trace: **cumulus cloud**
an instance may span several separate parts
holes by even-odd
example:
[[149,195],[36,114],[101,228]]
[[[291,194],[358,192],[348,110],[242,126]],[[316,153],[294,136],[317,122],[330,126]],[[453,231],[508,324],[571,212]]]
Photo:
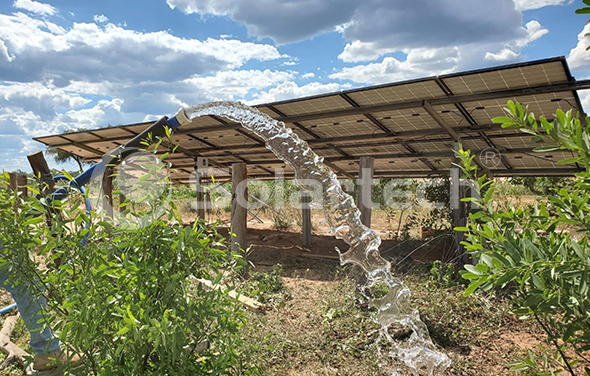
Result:
[[[250,34],[260,37],[271,37],[278,43],[285,43],[303,40],[324,31],[341,30],[346,40],[355,41],[372,42],[377,46],[399,49],[421,47],[437,47],[453,43],[464,43],[502,40],[508,38],[515,38],[521,35],[522,15],[515,7],[513,0],[472,0],[467,7],[462,0],[442,0],[434,2],[425,0],[408,1],[404,0],[393,0],[389,1],[375,0],[358,1],[354,0],[298,0],[286,2],[279,0],[250,1],[245,0],[166,0],[171,8],[177,8],[186,13],[209,14],[228,17],[246,26]],[[491,13],[502,17],[490,17]]]
[[520,56],[520,54],[508,48],[505,48],[498,52],[499,53],[486,52],[485,59],[494,61],[503,62],[514,60]]
[[347,80],[358,83],[369,84],[375,84],[398,81],[437,74],[441,74],[453,71],[456,69],[460,56],[460,52],[457,48],[445,49],[430,49],[412,50],[405,61],[401,61],[393,57],[384,57],[381,62],[373,63],[344,68],[340,71],[331,74],[329,77],[333,79],[343,80]]
[[6,107],[14,107],[25,108],[35,114],[41,119],[48,119],[54,117],[57,111],[62,110],[81,107],[87,104],[91,101],[77,93],[68,92],[62,89],[53,87],[51,84],[48,85],[37,82],[23,83],[4,84],[0,85],[0,100]]
[[[458,44],[444,47],[404,49],[400,51],[408,55],[406,60],[402,61],[393,57],[384,57],[381,62],[360,65],[345,68],[330,75],[331,79],[348,80],[359,83],[375,84],[448,73],[487,65],[490,61],[495,62],[507,62],[516,60],[520,58],[522,48],[549,32],[538,21],[532,20],[522,27],[518,37],[503,42]],[[347,62],[368,61],[387,53],[395,52],[395,49],[385,48],[373,48],[376,44],[359,42],[347,45],[339,57]]]
[[42,15],[54,15],[58,12],[56,8],[48,4],[38,2],[31,0],[16,0],[13,5],[15,8],[27,10],[27,11]]
[[386,47],[378,47],[376,43],[370,42],[363,42],[359,40],[356,40],[351,43],[346,44],[344,48],[343,52],[338,55],[338,58],[346,62],[357,62],[370,61],[375,60],[381,56],[390,52],[391,52],[391,49]]
[[521,49],[549,32],[546,28],[544,28],[537,20],[532,20],[525,25],[524,29],[527,34],[523,37],[507,43],[499,52],[486,52],[485,59],[488,60],[502,62],[511,61],[515,60],[521,56],[520,51]]
[[[181,106],[217,99],[236,99],[249,94],[253,90],[261,90],[293,78],[296,73],[266,70],[239,70],[249,61],[265,61],[285,58],[274,46],[261,43],[243,42],[239,40],[210,38],[203,40],[178,37],[167,31],[139,32],[109,23],[105,15],[94,16],[96,23],[75,23],[61,26],[48,20],[41,14],[34,15],[18,12],[10,15],[0,13],[0,131],[4,139],[10,135],[27,140],[35,136],[60,133],[66,129],[103,127],[109,124],[121,124],[138,122],[148,114],[171,114]],[[34,144],[12,143],[11,152],[18,153]],[[9,158],[0,151],[0,169]]]
[[266,91],[256,93],[253,100],[246,102],[248,104],[256,104],[265,103],[302,97],[315,95],[337,91],[351,88],[351,85],[347,84],[331,83],[323,83],[315,82],[300,86],[292,81],[286,81]]
[[516,8],[522,11],[530,10],[542,8],[547,6],[551,6],[564,5],[573,1],[571,0],[515,0]]
[[71,29],[65,30],[50,22],[33,18],[21,13],[13,15],[0,15],[0,40],[3,40],[10,59],[0,57],[0,79],[18,81],[39,80],[58,76],[65,85],[71,80],[95,81],[99,80],[126,80],[135,81],[152,79],[173,80],[181,79],[193,74],[204,74],[225,69],[237,68],[250,60],[270,60],[282,57],[274,46],[234,40],[223,40],[213,39],[201,40],[180,38],[165,31],[145,33],[130,30],[111,24],[102,27],[93,23],[74,23]]
[[95,20],[93,21],[100,23],[104,23],[108,22],[109,19],[103,14],[99,14],[101,15],[94,15],[93,19]]
[[[193,91],[200,91],[204,93],[208,96],[207,100],[232,100],[247,96],[250,92],[260,90],[275,85],[293,78],[294,73],[290,72],[265,70],[264,71],[254,70],[242,70],[238,71],[228,71],[220,72],[212,76],[198,77],[191,78],[183,81],[183,84],[187,85],[186,88]],[[187,100],[189,98],[182,98]]]
[[588,23],[578,35],[578,42],[576,46],[569,53],[567,58],[570,68],[575,69],[579,69],[588,71],[590,66],[590,51],[586,50],[587,47],[590,46],[590,23]]
[[203,15],[227,16],[235,21],[245,25],[250,35],[261,38],[270,37],[280,44],[303,40],[322,32],[334,30],[336,26],[348,21],[354,12],[358,2],[357,0],[296,0],[292,1],[270,0],[251,1],[247,0],[167,0],[168,5],[173,9],[177,8],[183,12],[189,14],[195,13]]

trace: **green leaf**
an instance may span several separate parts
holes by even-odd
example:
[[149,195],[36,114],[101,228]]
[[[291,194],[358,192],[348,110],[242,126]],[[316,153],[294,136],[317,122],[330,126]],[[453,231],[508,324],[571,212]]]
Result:
[[118,336],[124,335],[125,334],[130,331],[130,328],[126,326],[122,328],[115,334]]
[[584,7],[586,8],[582,8],[575,10],[575,13],[580,14],[590,14],[590,8]]
[[494,268],[499,269],[497,270],[502,270],[504,268],[504,264],[497,258],[493,257],[495,258],[491,258],[491,262]]
[[[512,366],[510,368],[511,371],[520,371],[529,369],[529,366],[526,364],[524,364],[519,362],[519,363]],[[510,365],[511,365],[511,363],[507,364]]]
[[495,123],[501,124],[508,123],[514,123],[513,119],[509,117],[502,116],[500,117],[496,117],[492,118],[492,122]]
[[31,217],[23,222],[24,227],[25,226],[28,226],[38,224],[44,221],[45,220],[43,216],[40,215],[38,216]]
[[560,150],[560,148],[555,146],[545,146],[543,147],[539,147],[532,150],[535,152],[549,152],[557,150]]
[[488,278],[486,277],[482,277],[477,280],[470,283],[466,290],[464,292],[463,296],[466,297],[470,295],[479,287],[484,283],[487,282]]
[[467,272],[467,273],[460,274],[463,279],[470,280],[479,279],[480,277],[479,275],[472,273]]
[[463,267],[469,272],[478,275],[482,276],[482,272],[474,266],[472,265],[467,264]]
[[574,164],[578,162],[580,162],[580,157],[575,157],[571,158],[567,158],[562,160],[557,161],[557,163],[555,164],[561,165],[570,164]]
[[516,270],[511,270],[496,280],[496,285],[501,287],[512,281],[520,275],[520,272]]

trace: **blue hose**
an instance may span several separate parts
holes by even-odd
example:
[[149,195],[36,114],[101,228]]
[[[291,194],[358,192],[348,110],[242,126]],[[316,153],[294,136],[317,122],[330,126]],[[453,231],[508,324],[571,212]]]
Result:
[[4,315],[11,312],[12,311],[17,307],[16,303],[11,305],[10,305],[1,309],[0,310],[0,315]]

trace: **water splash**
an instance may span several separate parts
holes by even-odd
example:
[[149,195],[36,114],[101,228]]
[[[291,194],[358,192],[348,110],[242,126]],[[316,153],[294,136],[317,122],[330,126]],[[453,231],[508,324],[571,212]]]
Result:
[[[297,184],[304,190],[313,190],[320,182],[324,199],[317,203],[323,206],[327,221],[336,237],[345,241],[350,247],[344,254],[337,249],[342,264],[352,263],[358,265],[366,272],[367,282],[363,290],[385,286],[387,290],[386,294],[377,298],[371,298],[370,302],[378,312],[373,319],[381,326],[379,341],[387,341],[388,355],[399,358],[416,374],[423,371],[431,375],[450,366],[450,359],[444,354],[437,351],[429,336],[426,326],[421,320],[418,311],[410,306],[410,290],[391,275],[391,264],[380,255],[379,250],[381,240],[375,232],[361,223],[360,213],[351,196],[344,192],[333,171],[324,164],[322,158],[312,151],[307,142],[301,139],[282,123],[255,109],[242,104],[231,102],[213,102],[184,109],[186,114],[190,120],[200,116],[213,115],[224,117],[242,125],[265,141],[267,148],[294,170]],[[402,342],[393,338],[388,329],[395,325],[401,325],[412,330],[408,340]]]

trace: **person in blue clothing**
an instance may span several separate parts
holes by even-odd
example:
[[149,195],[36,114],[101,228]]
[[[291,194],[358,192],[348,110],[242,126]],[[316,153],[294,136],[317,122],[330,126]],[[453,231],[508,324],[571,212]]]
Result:
[[10,273],[0,267],[0,286],[8,291],[12,296],[17,305],[19,311],[26,327],[30,333],[30,345],[35,355],[33,359],[33,367],[38,371],[43,371],[56,368],[67,362],[77,362],[81,359],[76,355],[68,355],[68,353],[62,350],[59,340],[55,337],[49,327],[43,325],[46,308],[46,300],[43,295],[37,296],[31,290],[31,286],[23,283],[16,285],[10,282]]

